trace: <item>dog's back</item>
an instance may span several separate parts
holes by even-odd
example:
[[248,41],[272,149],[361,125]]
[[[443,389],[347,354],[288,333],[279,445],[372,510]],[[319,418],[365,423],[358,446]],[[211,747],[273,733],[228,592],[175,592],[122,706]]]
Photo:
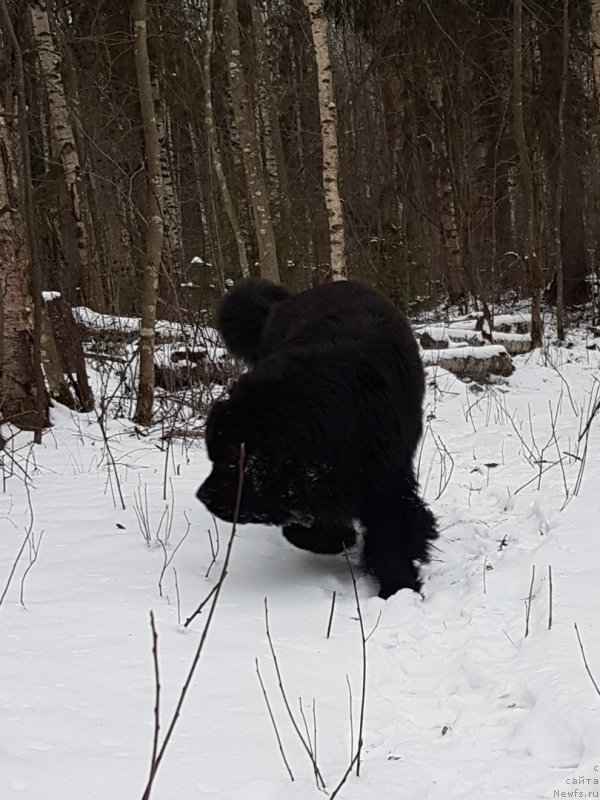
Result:
[[413,335],[408,324],[391,303],[376,292],[357,282],[345,281],[325,284],[288,297],[271,308],[263,330],[261,356],[292,347],[328,347],[360,341],[379,336],[401,339],[404,345],[416,348]]

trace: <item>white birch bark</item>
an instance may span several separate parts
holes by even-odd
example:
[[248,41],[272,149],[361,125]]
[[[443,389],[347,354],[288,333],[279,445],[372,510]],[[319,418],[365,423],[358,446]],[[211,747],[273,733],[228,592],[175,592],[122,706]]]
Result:
[[[74,223],[80,274],[78,278],[82,283],[86,294],[90,294],[91,280],[89,258],[89,245],[82,204],[80,163],[72,124],[70,118],[67,98],[60,70],[60,58],[55,47],[51,30],[49,17],[45,0],[30,0],[30,13],[33,34],[48,100],[52,153],[57,162],[61,164],[65,180],[70,212]],[[85,296],[86,302],[93,303],[95,298]]]
[[322,0],[305,0],[309,12],[317,71],[319,108],[323,153],[323,183],[325,203],[327,209],[331,258],[330,278],[334,281],[347,279],[345,228],[339,184],[339,156],[335,99],[333,89],[332,68],[327,35],[327,23],[324,13]]

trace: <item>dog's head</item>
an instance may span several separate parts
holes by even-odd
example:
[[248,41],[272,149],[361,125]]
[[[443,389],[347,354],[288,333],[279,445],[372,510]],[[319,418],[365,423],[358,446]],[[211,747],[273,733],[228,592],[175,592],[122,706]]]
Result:
[[[206,440],[208,455],[212,463],[212,471],[197,492],[197,496],[213,515],[225,521],[233,521],[240,478],[240,464],[244,463],[238,521],[242,524],[251,522],[281,526],[293,523],[310,526],[315,516],[315,510],[320,511],[331,497],[328,477],[332,467],[323,453],[310,416],[306,417],[300,389],[272,374],[267,381],[260,380],[255,371],[242,377],[229,398],[214,404],[207,421]],[[245,454],[240,458],[242,443]]]

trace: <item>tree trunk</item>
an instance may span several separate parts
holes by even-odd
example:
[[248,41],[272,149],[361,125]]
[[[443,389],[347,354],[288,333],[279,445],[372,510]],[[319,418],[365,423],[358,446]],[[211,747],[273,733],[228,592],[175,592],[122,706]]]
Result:
[[[176,308],[179,304],[180,286],[184,276],[184,252],[181,211],[181,201],[176,180],[176,160],[173,145],[170,115],[165,99],[161,97],[156,103],[156,113],[158,133],[161,152],[161,163],[163,194],[163,264],[164,296],[169,299],[169,304]],[[155,97],[159,97],[160,89],[155,81]]]
[[451,305],[460,303],[465,297],[464,258],[456,209],[455,192],[450,173],[448,148],[446,140],[447,133],[446,128],[442,81],[439,75],[434,75],[429,82],[429,94],[439,121],[440,130],[434,154],[436,165],[436,186],[444,259],[446,287]]
[[327,23],[324,13],[322,0],[305,0],[309,12],[317,71],[318,93],[323,155],[323,182],[325,202],[328,215],[331,265],[330,278],[334,281],[347,279],[346,248],[344,219],[339,187],[339,157],[335,102],[332,77],[332,68],[327,37]]
[[568,84],[569,52],[569,0],[563,0],[562,65],[557,125],[558,133],[557,168],[554,209],[554,228],[556,271],[556,296],[557,336],[560,341],[564,341],[565,333],[564,308],[564,279],[561,226],[565,172],[565,152],[566,148],[564,112],[567,94]]
[[45,298],[43,305],[42,318],[42,354],[45,373],[51,396],[71,409],[88,412],[94,409],[94,398],[88,381],[82,342],[82,334],[73,317],[71,309],[60,295]]
[[532,306],[532,347],[539,347],[542,343],[541,299],[542,280],[539,262],[535,244],[533,174],[526,138],[523,114],[523,0],[513,0],[513,127],[519,155],[522,198],[522,211],[525,217],[524,223],[526,263],[527,263]]
[[594,80],[597,98],[598,108],[600,114],[600,0],[590,0],[590,25],[593,53],[593,68]]
[[154,357],[157,295],[163,237],[163,190],[161,168],[161,151],[154,105],[147,41],[147,9],[146,0],[133,0],[134,44],[137,80],[143,124],[146,160],[147,208],[145,253],[143,263],[139,357],[140,357],[138,394],[135,421],[147,427],[151,422],[154,393]]
[[80,285],[85,303],[96,306],[91,273],[89,246],[82,205],[82,196],[80,180],[81,172],[73,127],[70,118],[66,94],[60,70],[60,59],[54,45],[47,8],[44,0],[30,0],[30,12],[33,34],[48,100],[49,116],[53,157],[61,165],[65,182],[67,202],[75,233],[77,258],[78,262],[75,266],[77,274],[76,280]]
[[237,131],[240,141],[245,175],[252,208],[258,248],[261,276],[274,282],[281,283],[277,259],[276,245],[266,182],[261,161],[253,111],[250,102],[249,90],[242,66],[237,0],[223,0],[222,6],[225,56],[227,61],[233,108]]
[[211,76],[211,55],[213,44],[214,0],[208,0],[206,32],[206,39],[203,54],[204,112],[204,118],[212,163],[218,181],[224,207],[236,241],[241,274],[245,278],[250,277],[250,271],[245,238],[243,233],[229,188],[223,166],[219,144],[217,131],[215,127],[212,99]]
[[28,114],[23,56],[6,0],[0,0],[0,25],[6,42],[5,53],[10,54],[12,70],[5,74],[5,101],[0,100],[0,115],[5,112],[8,116],[0,121],[0,153],[2,164],[0,199],[0,276],[2,301],[0,305],[0,410],[8,421],[14,415],[13,421],[21,427],[34,430],[34,443],[41,444],[42,429],[49,424],[47,395],[41,361],[42,306],[42,282],[31,171]]
[[194,169],[194,174],[196,190],[196,200],[202,235],[202,254],[210,253],[211,263],[214,263],[214,252],[211,244],[209,244],[211,236],[209,228],[205,198],[203,164],[197,134],[193,122],[189,120],[187,128]]
[[268,55],[270,49],[259,0],[253,0],[251,4],[253,25],[256,35],[257,64],[259,77],[259,101],[266,137],[270,144],[268,152],[272,151],[269,159],[270,165],[269,172],[274,200],[278,205],[284,229],[289,236],[291,232],[292,211],[289,193],[289,180],[283,145],[275,92],[272,79]]
[[5,119],[3,112],[16,112],[16,108],[4,108],[0,107],[0,292],[2,299],[0,311],[0,420],[4,423],[9,422],[25,429],[36,429],[41,427],[37,412],[33,339],[32,299],[29,289],[29,269],[24,222],[19,193],[19,140],[15,121]]

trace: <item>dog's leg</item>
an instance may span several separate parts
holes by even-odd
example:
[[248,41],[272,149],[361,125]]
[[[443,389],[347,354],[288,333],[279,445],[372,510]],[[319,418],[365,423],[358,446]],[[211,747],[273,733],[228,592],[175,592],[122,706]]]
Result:
[[421,590],[421,581],[415,561],[425,562],[429,560],[430,542],[437,537],[435,518],[414,490],[387,503],[376,503],[361,517],[365,528],[365,541],[364,558],[367,569],[373,574],[380,584],[379,596],[385,599],[403,588],[409,588],[417,592]]

